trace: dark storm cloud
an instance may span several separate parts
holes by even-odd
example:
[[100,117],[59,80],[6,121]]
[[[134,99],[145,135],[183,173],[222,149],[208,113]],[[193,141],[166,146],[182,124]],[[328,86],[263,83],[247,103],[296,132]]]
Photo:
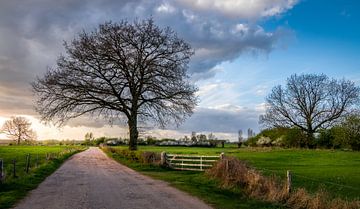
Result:
[[[66,0],[49,1],[45,0],[5,0],[0,2],[0,114],[35,114],[33,108],[33,100],[29,83],[46,71],[47,66],[54,66],[58,55],[63,52],[63,41],[70,41],[82,30],[92,30],[105,21],[118,21],[125,18],[131,21],[136,18],[142,19],[152,17],[161,27],[170,26],[183,38],[193,46],[195,54],[190,64],[190,72],[195,80],[205,79],[214,76],[217,71],[214,67],[221,62],[234,60],[244,52],[261,52],[268,53],[273,49],[284,34],[282,30],[266,31],[254,21],[253,13],[249,22],[245,17],[238,18],[223,16],[224,11],[218,13],[201,10],[193,8],[191,4],[183,4],[181,0],[157,1],[139,0],[135,1],[127,0],[86,0],[82,1]],[[213,113],[200,111],[199,114],[210,114],[214,117]],[[94,123],[93,126],[100,127],[99,123]],[[195,115],[193,121],[199,116]],[[71,125],[77,126],[78,122]]]

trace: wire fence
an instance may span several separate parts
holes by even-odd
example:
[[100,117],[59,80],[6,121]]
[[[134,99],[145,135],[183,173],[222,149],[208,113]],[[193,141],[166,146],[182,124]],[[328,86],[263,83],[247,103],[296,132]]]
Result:
[[0,183],[4,183],[9,180],[15,180],[21,177],[30,173],[34,170],[42,165],[47,163],[53,160],[58,159],[69,153],[77,151],[77,149],[73,148],[69,148],[56,152],[52,152],[40,154],[30,154],[30,153],[23,155],[18,155],[14,158],[10,158],[4,159],[0,158]]
[[[307,180],[311,180],[311,181],[319,183],[319,185],[323,184],[324,185],[330,185],[345,188],[350,189],[356,191],[360,191],[360,188],[348,185],[341,184],[329,181],[317,179],[318,178],[312,178],[307,176],[296,174],[296,172],[292,171],[292,173],[293,181],[297,179],[298,178],[306,179]],[[274,170],[263,168],[257,168],[257,170],[262,171],[269,172],[271,173],[284,175],[285,173],[285,171]]]

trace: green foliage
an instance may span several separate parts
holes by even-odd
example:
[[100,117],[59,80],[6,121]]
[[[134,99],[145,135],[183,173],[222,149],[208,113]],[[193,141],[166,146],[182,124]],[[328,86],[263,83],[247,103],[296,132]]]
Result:
[[249,146],[253,147],[257,146],[257,142],[258,140],[261,136],[259,133],[257,136],[253,137],[250,138],[245,141],[244,144],[245,146]]
[[330,129],[322,130],[319,132],[319,136],[317,137],[316,142],[317,146],[321,148],[330,148],[334,149],[345,148],[350,148],[350,146],[348,145],[346,133],[343,127],[341,126],[336,126]]
[[147,146],[148,145],[155,145],[157,141],[156,137],[154,137],[148,136],[146,139]]
[[360,149],[360,115],[352,115],[348,117],[342,125],[343,129],[344,129],[345,135],[347,138],[347,142],[353,150],[355,150],[359,151]]
[[262,130],[259,134],[254,137],[249,138],[245,143],[245,145],[250,146],[270,146],[291,147],[304,147],[307,143],[307,138],[304,132],[297,128],[284,128],[280,127],[282,128],[275,128]]
[[345,148],[343,149],[350,148],[359,151],[360,149],[360,115],[351,115],[345,119],[342,123],[329,129],[325,130],[321,130],[317,142],[318,146],[328,148]]
[[272,129],[266,129],[260,132],[259,135],[262,135],[268,137],[273,140],[278,139],[276,138],[280,138],[288,133],[289,129],[290,128],[274,128]]
[[291,128],[290,130],[289,128],[284,136],[284,145],[287,147],[304,147],[308,144],[307,139],[308,139],[305,133],[299,129],[297,128]]

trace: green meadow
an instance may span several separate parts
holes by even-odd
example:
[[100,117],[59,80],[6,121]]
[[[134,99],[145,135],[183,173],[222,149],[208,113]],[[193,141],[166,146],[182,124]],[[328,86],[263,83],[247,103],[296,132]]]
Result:
[[[228,145],[223,148],[218,147],[214,148],[201,148],[154,146],[139,146],[139,151],[147,151],[160,152],[164,151],[168,153],[181,154],[218,155],[223,152],[227,155],[230,155],[246,161],[252,166],[261,171],[266,175],[275,175],[285,180],[287,170],[291,171],[293,175],[293,187],[298,188],[302,187],[311,192],[315,192],[321,189],[324,190],[334,197],[340,197],[344,199],[358,199],[360,196],[360,152],[333,150],[290,149],[274,148],[242,148],[238,149],[236,146]],[[118,147],[121,149],[127,149],[127,147]]]

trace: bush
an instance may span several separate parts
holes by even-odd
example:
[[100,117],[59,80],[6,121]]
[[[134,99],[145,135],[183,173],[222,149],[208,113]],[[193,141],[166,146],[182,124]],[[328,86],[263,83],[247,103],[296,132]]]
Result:
[[304,132],[297,128],[291,128],[290,130],[289,128],[284,136],[284,145],[287,147],[305,147],[308,143],[306,142],[307,138],[306,134]]
[[272,140],[268,137],[261,136],[257,141],[256,144],[259,146],[267,146],[267,147],[272,145]]
[[146,140],[147,145],[155,145],[157,141],[156,138],[151,137],[147,137]]
[[244,144],[245,146],[249,146],[253,147],[257,146],[257,141],[260,137],[262,135],[258,134],[257,136],[253,137],[250,138],[245,141]]
[[360,148],[360,115],[351,115],[345,119],[342,123],[327,130],[321,130],[318,138],[317,143],[318,147],[331,148],[350,148],[359,152]]
[[249,138],[244,144],[248,146],[270,146],[291,147],[304,147],[307,143],[307,138],[304,132],[297,128],[271,128],[273,129],[268,129],[262,130],[259,134],[254,137]]
[[110,151],[108,152],[114,153],[120,156],[120,157],[124,158],[133,162],[148,164],[156,164],[160,163],[160,159],[161,157],[159,153],[151,152],[133,151],[125,149],[121,149],[109,147],[101,147],[106,151]]

